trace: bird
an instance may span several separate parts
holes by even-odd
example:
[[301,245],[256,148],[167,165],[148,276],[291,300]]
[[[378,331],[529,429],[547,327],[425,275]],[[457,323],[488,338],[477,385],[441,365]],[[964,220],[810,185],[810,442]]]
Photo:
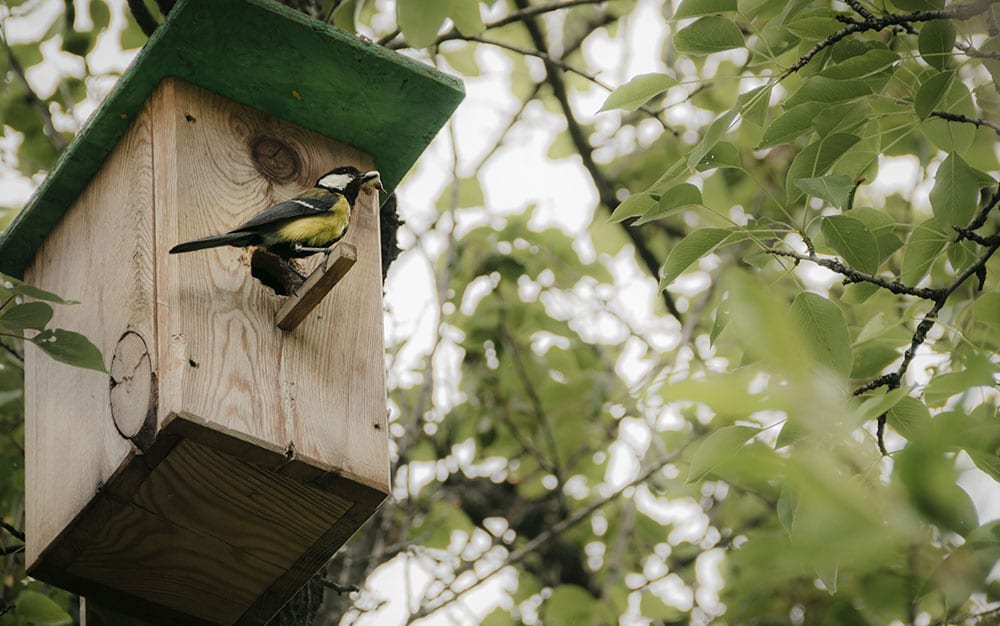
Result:
[[244,247],[253,246],[262,247],[284,259],[300,258],[319,253],[330,253],[331,246],[342,238],[347,230],[353,206],[362,187],[383,190],[379,171],[362,172],[353,166],[340,166],[326,173],[317,180],[314,187],[303,194],[267,208],[236,228],[226,233],[209,236],[178,244],[168,250],[171,255],[222,246]]

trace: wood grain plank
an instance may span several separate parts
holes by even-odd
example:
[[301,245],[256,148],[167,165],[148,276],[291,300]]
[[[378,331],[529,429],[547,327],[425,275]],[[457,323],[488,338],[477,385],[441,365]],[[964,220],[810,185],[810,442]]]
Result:
[[[166,179],[156,186],[157,253],[164,261],[158,271],[158,309],[161,349],[160,423],[170,414],[187,411],[220,426],[286,448],[360,476],[388,491],[388,456],[382,327],[380,250],[375,195],[360,197],[345,241],[358,249],[358,263],[298,329],[287,334],[274,326],[275,314],[285,301],[250,277],[248,251],[228,247],[168,256],[165,251],[180,241],[232,229],[260,210],[304,191],[328,170],[344,163],[371,170],[371,159],[356,150],[308,130],[265,115],[178,80],[168,80],[158,89],[157,117],[171,120],[155,131],[154,148],[157,176]],[[291,149],[297,163],[294,174],[279,181],[262,176],[254,162],[254,149],[264,137],[279,141]]]
[[[107,365],[119,339],[126,330],[133,330],[150,340],[150,350],[155,354],[153,339],[154,315],[152,281],[154,276],[152,205],[151,113],[145,107],[101,169],[42,245],[26,271],[27,282],[81,303],[75,306],[57,306],[51,325],[83,333],[101,349]],[[78,513],[129,452],[131,445],[116,432],[110,413],[108,375],[59,364],[28,343],[25,362],[27,536],[27,563],[33,563],[42,551]]]
[[277,313],[276,324],[281,330],[288,331],[294,330],[320,303],[329,292],[346,274],[355,263],[357,258],[357,250],[349,244],[342,243],[336,245],[329,255],[309,276],[297,291],[286,299]]
[[277,474],[245,463],[228,455],[185,440],[174,449],[136,493],[132,502],[150,512],[170,520],[183,527],[234,546],[285,570],[309,547],[341,519],[352,503],[333,494],[301,484]]

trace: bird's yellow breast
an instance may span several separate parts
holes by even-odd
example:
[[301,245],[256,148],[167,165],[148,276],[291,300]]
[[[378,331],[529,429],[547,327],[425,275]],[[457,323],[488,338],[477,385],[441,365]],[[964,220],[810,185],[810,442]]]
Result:
[[277,231],[277,240],[282,241],[292,241],[308,246],[320,247],[325,246],[342,237],[348,226],[350,211],[347,201],[342,199],[330,212],[320,215],[302,217],[291,220],[280,227]]

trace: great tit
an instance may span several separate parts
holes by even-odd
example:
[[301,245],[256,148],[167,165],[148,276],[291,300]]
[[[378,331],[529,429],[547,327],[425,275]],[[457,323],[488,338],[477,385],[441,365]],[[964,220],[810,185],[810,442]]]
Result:
[[296,197],[266,209],[235,229],[223,234],[205,237],[176,245],[168,251],[173,254],[227,245],[237,247],[260,246],[285,259],[303,257],[322,252],[329,252],[330,247],[343,237],[348,227],[352,208],[362,187],[382,189],[379,171],[362,172],[352,166],[342,166],[332,170],[318,179],[314,188]]

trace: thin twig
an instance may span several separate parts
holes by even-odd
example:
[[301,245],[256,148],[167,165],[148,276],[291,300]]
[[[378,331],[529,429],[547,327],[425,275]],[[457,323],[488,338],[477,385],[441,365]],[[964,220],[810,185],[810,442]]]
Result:
[[939,10],[914,12],[905,14],[890,14],[877,17],[873,16],[860,21],[841,15],[838,20],[848,25],[844,28],[835,32],[816,44],[781,75],[782,79],[800,70],[820,52],[852,34],[870,31],[880,31],[893,26],[907,26],[914,22],[922,22],[942,19],[967,20],[980,14],[998,0],[978,0],[964,4],[955,5]]
[[501,329],[509,347],[517,375],[527,396],[533,412],[548,446],[552,468],[558,484],[557,489],[560,495],[565,482],[565,477],[561,464],[556,440],[549,417],[526,369],[520,348],[505,318],[501,322]]
[[851,8],[865,19],[870,20],[875,19],[875,17],[868,9],[863,6],[859,0],[845,0],[845,3]]
[[[922,318],[918,324],[900,364],[895,371],[881,376],[858,388],[852,394],[856,396],[884,385],[891,390],[899,387],[920,345],[924,343],[929,332],[936,322],[938,315],[950,296],[971,276],[979,274],[987,262],[1000,247],[1000,242],[996,242],[985,250],[976,261],[968,267],[950,284],[946,288],[938,290],[939,296],[932,307]],[[888,455],[884,442],[884,430],[887,414],[883,413],[877,419],[877,438],[880,451],[883,455]]]
[[974,58],[982,58],[1000,60],[1000,51],[984,51],[976,48],[963,42],[957,41],[954,46],[967,56]]
[[[532,17],[580,5],[601,4],[607,0],[563,0],[542,5],[526,7],[521,8],[501,18],[484,24],[486,31],[490,30]],[[394,41],[401,32],[397,29],[378,41],[379,44],[393,49],[409,48],[409,44],[404,41]],[[431,46],[436,46],[446,41],[460,39],[468,39],[456,27],[440,35]]]
[[26,541],[24,532],[7,523],[0,519],[0,529],[4,530],[13,536],[17,539],[21,541]]
[[359,592],[360,588],[355,585],[342,585],[328,579],[324,578],[321,580],[321,584],[325,587],[331,589],[339,595],[352,592]]
[[987,127],[991,129],[1000,137],[1000,124],[987,120],[979,118],[970,118],[965,115],[942,111],[934,111],[929,115],[950,121],[974,124],[977,127]]
[[[559,103],[567,123],[567,130],[576,149],[597,190],[601,204],[611,213],[619,203],[614,189],[593,158],[593,149],[583,129],[577,120],[570,103],[566,88],[558,67],[545,60],[546,68],[546,80],[552,88],[555,97]],[[659,273],[661,262],[654,254],[637,228],[626,222],[620,222],[621,226],[632,241],[639,257],[646,269],[655,279],[659,279]],[[548,50],[543,33],[535,21],[529,18],[522,20],[537,51],[548,54]],[[667,310],[683,325],[683,317],[676,305],[671,294],[665,289],[660,292]],[[515,0],[516,5],[522,9],[527,7],[527,0]]]
[[450,595],[422,607],[412,616],[413,620],[425,617],[456,601],[461,595],[483,584],[504,569],[521,561],[542,546],[589,517],[596,511],[621,497],[625,492],[647,480],[664,467],[678,458],[690,443],[689,441],[684,443],[674,452],[658,460],[645,469],[634,479],[607,496],[596,501],[554,524],[517,549],[509,553],[504,561],[485,573],[478,575],[474,581],[460,591],[447,590]]
[[158,24],[143,0],[128,0],[127,4],[136,22],[147,37],[151,37],[158,26]]
[[935,301],[941,296],[941,290],[908,286],[896,280],[889,280],[859,271],[845,265],[839,259],[827,257],[821,257],[813,253],[801,253],[796,251],[767,248],[765,252],[778,256],[788,257],[801,261],[809,261],[843,275],[849,283],[867,282],[878,286],[898,295],[909,295],[929,300]]
[[26,97],[41,119],[43,126],[43,132],[57,150],[61,152],[65,149],[68,143],[64,136],[55,129],[51,115],[46,104],[36,93],[28,81],[23,67],[10,48],[2,24],[0,24],[0,42],[9,61],[10,68],[18,77],[25,91]]

